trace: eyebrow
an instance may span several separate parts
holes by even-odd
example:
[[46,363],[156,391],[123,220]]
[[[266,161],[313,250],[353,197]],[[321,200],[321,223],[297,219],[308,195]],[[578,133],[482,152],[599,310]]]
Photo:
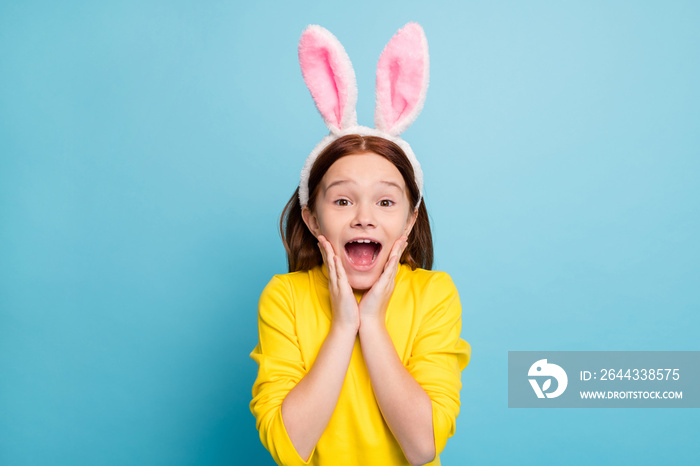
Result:
[[[338,180],[333,182],[326,187],[326,191],[330,190],[333,186],[344,184],[358,184],[352,180],[348,180],[342,179],[344,180]],[[389,186],[392,186],[396,188],[403,193],[403,188],[398,184],[392,181],[381,180],[379,183]]]

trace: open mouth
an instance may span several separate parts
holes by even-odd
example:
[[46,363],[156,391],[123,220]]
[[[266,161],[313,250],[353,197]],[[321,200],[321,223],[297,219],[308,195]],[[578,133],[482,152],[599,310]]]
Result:
[[345,248],[348,258],[352,264],[361,267],[371,266],[373,264],[382,248],[382,244],[369,239],[358,239],[346,243]]

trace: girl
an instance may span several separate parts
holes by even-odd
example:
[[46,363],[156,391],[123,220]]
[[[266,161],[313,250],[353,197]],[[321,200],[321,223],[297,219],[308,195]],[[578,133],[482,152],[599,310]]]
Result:
[[431,272],[433,247],[427,211],[422,198],[422,171],[409,145],[398,136],[419,114],[427,90],[428,47],[421,27],[410,22],[393,37],[380,57],[377,74],[377,130],[356,125],[355,116],[356,87],[353,69],[342,46],[332,34],[317,25],[308,27],[298,45],[303,76],[331,133],[320,142],[306,161],[299,186],[282,213],[281,227],[290,273],[273,277],[263,291],[258,309],[259,343],[250,355],[260,365],[250,405],[263,443],[278,464],[377,465],[440,464],[439,455],[454,430],[459,407],[460,373],[468,363],[471,347],[460,338],[461,306],[452,280],[445,272]]

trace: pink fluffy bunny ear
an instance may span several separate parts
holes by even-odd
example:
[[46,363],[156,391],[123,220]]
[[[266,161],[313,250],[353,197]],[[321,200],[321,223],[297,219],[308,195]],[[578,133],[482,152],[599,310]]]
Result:
[[311,25],[303,32],[299,42],[298,51],[302,75],[316,105],[330,131],[334,134],[357,124],[356,110],[357,90],[355,74],[350,60],[343,47],[336,37],[323,27],[316,25]]
[[378,129],[394,136],[399,135],[412,124],[422,109],[427,92],[429,76],[429,59],[427,39],[421,26],[416,23],[408,23],[395,34],[386,46],[381,55],[377,67],[375,119],[375,124]]

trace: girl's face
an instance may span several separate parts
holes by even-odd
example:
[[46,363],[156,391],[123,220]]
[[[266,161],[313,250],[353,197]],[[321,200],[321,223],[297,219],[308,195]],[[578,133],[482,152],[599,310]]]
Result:
[[351,287],[356,290],[368,290],[378,279],[382,273],[394,243],[403,235],[409,235],[418,213],[411,208],[405,183],[400,171],[387,159],[372,152],[343,156],[332,164],[321,180],[313,213],[306,206],[301,213],[309,229],[316,237],[323,235],[332,245],[336,255],[340,257]]

